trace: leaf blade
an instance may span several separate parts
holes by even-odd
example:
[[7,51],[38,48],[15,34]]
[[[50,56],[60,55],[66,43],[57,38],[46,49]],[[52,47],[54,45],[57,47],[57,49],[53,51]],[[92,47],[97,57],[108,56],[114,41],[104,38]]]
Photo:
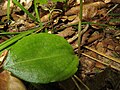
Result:
[[[75,56],[71,46],[70,46],[66,40],[61,37],[54,35],[42,33],[41,34],[31,35],[26,37],[22,39],[14,45],[11,49],[9,53],[6,61],[4,65],[4,68],[10,71],[15,75],[19,77],[24,80],[31,82],[38,83],[47,83],[51,82],[60,81],[65,79],[69,77],[75,73],[77,69],[78,62],[78,58]],[[71,67],[68,65],[71,65],[75,67]],[[71,63],[73,62],[74,64],[72,65]],[[70,68],[67,67],[69,66]],[[39,41],[41,42],[38,42]]]
[[[43,4],[47,4],[49,0],[36,0],[38,3]],[[53,2],[62,2],[67,0],[50,0]]]

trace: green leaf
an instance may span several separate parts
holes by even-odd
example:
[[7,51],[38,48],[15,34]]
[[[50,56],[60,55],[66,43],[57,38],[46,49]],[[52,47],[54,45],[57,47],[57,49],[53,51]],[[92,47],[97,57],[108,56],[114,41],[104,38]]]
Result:
[[3,67],[11,72],[18,77],[26,81],[36,83],[46,83],[60,81],[68,78],[72,76],[77,70],[78,62],[79,64],[78,58],[74,53],[72,48],[70,44],[63,38],[59,36],[52,34],[45,33],[41,33],[39,34],[35,34],[27,36],[18,41],[17,43],[13,45],[9,51],[9,52]]
[[[47,4],[48,0],[37,0],[35,1],[41,4]],[[50,0],[53,2],[62,2],[67,0]]]

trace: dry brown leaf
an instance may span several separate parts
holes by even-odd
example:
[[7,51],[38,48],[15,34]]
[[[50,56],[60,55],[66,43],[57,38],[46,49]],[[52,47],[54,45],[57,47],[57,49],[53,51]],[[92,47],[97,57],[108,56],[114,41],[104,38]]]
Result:
[[[83,0],[85,4],[86,3],[91,3],[97,1],[95,0]],[[96,0],[99,1],[101,0]]]
[[[24,7],[27,11],[32,5],[32,1],[34,0],[19,0],[19,3],[24,6]],[[14,11],[20,11],[22,10],[18,7],[14,9],[16,10]]]
[[4,50],[0,56],[0,69],[2,67],[5,60],[7,56],[8,52],[8,50]]
[[75,4],[75,0],[68,0],[67,3],[68,6],[73,6]]
[[104,0],[105,3],[120,3],[120,0]]
[[93,35],[88,39],[87,44],[89,44],[96,41],[97,40],[98,40],[103,37],[103,34],[95,34],[97,35]]
[[[74,50],[76,53],[75,49],[79,48],[78,47],[78,42],[75,38],[74,43],[72,40],[71,44]],[[72,42],[73,42],[73,43],[72,44]]]
[[106,49],[103,43],[101,42],[99,42],[96,47],[97,51],[104,53],[106,52]]
[[26,89],[23,83],[18,79],[12,76],[11,76],[10,72],[9,72],[5,70],[1,72],[0,75],[0,90],[26,90]]
[[[96,2],[87,4],[83,4],[83,19],[91,18],[98,14],[98,9],[106,5],[105,4],[104,2],[98,1],[100,2]],[[64,14],[68,16],[70,15],[74,15],[79,13],[80,9],[79,5],[78,7],[77,5],[76,7],[74,7],[69,10]]]
[[[7,5],[8,1],[6,0],[1,0],[2,2],[0,4],[0,16],[6,15],[7,13]],[[13,5],[12,0],[10,0],[10,12],[13,7]]]
[[41,19],[41,22],[46,22],[54,18],[60,14],[60,12],[58,11],[54,11],[50,14],[49,12],[46,16],[45,14]]
[[120,55],[120,45],[119,45],[115,47],[115,51],[119,53]]
[[[75,42],[74,41],[78,38],[78,34],[76,34],[71,38],[67,40],[69,43]],[[78,46],[76,43],[75,45],[76,49]]]
[[71,15],[73,16],[68,16],[68,20],[70,21],[74,21],[72,20],[76,19],[77,15]]
[[19,19],[26,20],[26,15],[22,15],[16,14],[14,11],[11,15],[14,21],[17,21]]
[[17,78],[12,76],[10,76],[9,85],[9,89],[7,90],[26,90],[26,88],[22,82]]
[[67,23],[69,24],[67,24],[68,26],[73,24],[74,25],[78,23],[79,21],[79,17],[78,16],[72,21]]
[[86,31],[82,36],[81,46],[83,46],[83,45],[88,43],[88,40],[91,35],[94,31],[95,30],[90,29]]
[[102,64],[98,62],[96,62],[95,67],[99,68],[100,69],[105,69],[105,66]]
[[62,22],[64,22],[69,18],[66,16],[62,16],[61,18]]
[[0,90],[8,90],[9,82],[10,77],[10,73],[8,71],[4,71],[0,73]]
[[72,36],[75,32],[75,30],[71,27],[69,27],[67,28],[57,34],[60,36],[65,37]]
[[74,15],[79,13],[80,9],[79,10],[79,6],[75,6],[77,7],[73,7],[66,12],[65,13],[66,16]]

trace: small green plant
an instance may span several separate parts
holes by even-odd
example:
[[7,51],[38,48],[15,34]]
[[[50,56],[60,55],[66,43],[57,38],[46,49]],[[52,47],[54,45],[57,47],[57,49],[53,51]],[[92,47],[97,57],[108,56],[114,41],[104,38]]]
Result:
[[[32,30],[20,33],[12,38],[0,44],[0,52],[1,52],[5,49],[9,50],[8,51],[8,54],[2,68],[9,71],[13,74],[19,78],[29,82],[38,83],[46,83],[60,81],[64,80],[72,76],[77,71],[79,62],[78,57],[75,55],[71,46],[65,39],[59,36],[52,34],[45,33],[35,34],[31,34],[35,31],[39,29],[41,29],[41,25],[40,26],[39,28],[32,29]],[[41,24],[37,8],[38,8],[38,5],[36,4],[46,4],[48,0],[34,0],[35,11],[36,13],[36,17],[35,17],[27,10],[16,0],[13,0],[13,3],[17,5],[19,7],[33,20]],[[10,2],[9,0],[8,6],[7,17],[8,15],[8,20],[10,20],[10,14],[9,9],[10,11],[9,5],[10,7]],[[65,1],[63,0],[51,0],[54,2],[61,1]]]
[[[23,6],[16,0],[12,0],[14,4],[16,4],[20,9],[21,7],[21,11],[22,10],[33,20],[40,23],[40,26],[43,26],[41,24],[43,23],[40,22],[40,18],[38,12],[38,4],[47,4],[48,0],[34,0],[34,4],[36,16],[35,18],[31,13],[28,13],[30,12],[23,7],[25,6]],[[8,4],[7,13],[8,21],[10,18],[10,0],[8,0]],[[59,2],[65,1],[67,0],[51,0],[51,1],[56,2],[60,1]]]

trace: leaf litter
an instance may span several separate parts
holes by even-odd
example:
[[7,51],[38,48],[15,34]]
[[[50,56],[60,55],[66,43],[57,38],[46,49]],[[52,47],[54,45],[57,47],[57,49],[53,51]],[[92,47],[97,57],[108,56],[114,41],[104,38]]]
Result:
[[[83,9],[83,21],[82,28],[85,29],[86,25],[86,24],[90,24],[88,28],[86,28],[85,32],[82,33],[81,52],[82,50],[80,61],[81,67],[80,65],[80,70],[78,70],[77,75],[90,89],[91,90],[119,90],[120,88],[120,82],[119,84],[120,76],[120,72],[119,74],[120,68],[120,16],[120,9],[119,0],[84,0]],[[68,0],[66,5],[64,2],[53,3],[55,4],[47,3],[49,4],[45,5],[48,9],[48,10],[46,10],[40,6],[38,7],[41,20],[44,26],[43,30],[44,32],[45,28],[52,33],[64,37],[72,46],[76,55],[78,52],[77,38],[78,36],[77,29],[77,25],[79,21],[79,19],[78,15],[80,10],[79,7],[79,1],[72,0]],[[0,16],[1,22],[6,22],[5,24],[0,24],[1,34],[4,30],[4,32],[22,32],[27,30],[36,26],[38,26],[38,24],[33,21],[19,8],[14,8],[18,6],[16,6],[11,2],[10,6],[11,16],[12,20],[10,24],[7,22],[6,14],[7,9],[6,8],[6,0],[3,0],[0,4]],[[77,90],[76,86],[75,85],[71,79],[58,83],[60,84],[50,84],[41,86],[31,86],[31,85],[27,83],[26,87],[30,90],[38,90],[42,87],[42,90],[50,90],[51,87],[52,89],[53,90]],[[27,2],[20,0],[21,3],[24,3],[24,7],[28,10],[34,15],[35,15],[34,11],[32,9],[32,4],[34,3],[28,0]],[[0,43],[4,42],[7,38],[13,37],[9,35],[5,35],[7,36],[1,36]],[[83,87],[79,82],[79,84],[83,90],[86,88],[84,87]],[[71,88],[65,88],[69,86],[70,85],[69,84],[73,87]],[[52,12],[48,11],[51,10],[49,7],[52,7]],[[104,57],[103,54],[108,57],[109,58]],[[117,7],[114,8],[115,4]],[[56,9],[58,10],[53,10]]]

